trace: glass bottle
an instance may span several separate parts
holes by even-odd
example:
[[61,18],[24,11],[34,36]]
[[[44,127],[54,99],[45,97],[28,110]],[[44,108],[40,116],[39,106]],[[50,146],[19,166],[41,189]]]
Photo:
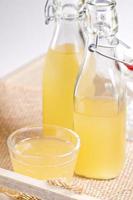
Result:
[[88,27],[88,46],[91,51],[88,51],[83,63],[83,68],[77,82],[74,99],[74,129],[79,134],[81,141],[81,147],[76,168],[76,174],[89,178],[102,179],[110,179],[116,177],[120,172],[123,166],[125,147],[125,89],[121,75],[121,74],[117,67],[117,63],[113,60],[107,58],[91,50],[96,49],[106,55],[110,56],[114,56],[117,44],[117,40],[115,37],[118,27],[117,18],[115,7],[115,2],[112,0],[87,0],[87,11],[88,19],[90,19]]
[[83,34],[81,28],[80,29],[79,11],[82,5],[79,0],[54,0],[52,3],[52,10],[50,5],[48,10],[51,14],[51,9],[54,16],[48,17],[46,21],[50,19],[54,20],[55,24],[55,30],[47,53],[45,57],[43,79],[43,124],[54,124],[73,129],[73,99],[74,87],[78,72],[79,72],[81,62],[84,48]]

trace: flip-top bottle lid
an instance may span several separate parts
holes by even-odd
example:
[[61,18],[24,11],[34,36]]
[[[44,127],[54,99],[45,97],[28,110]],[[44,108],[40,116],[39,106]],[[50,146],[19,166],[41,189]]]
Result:
[[47,0],[45,6],[45,12],[44,10],[45,16],[45,23],[48,24],[49,22],[49,21],[57,19],[72,20],[76,18],[77,18],[81,17],[81,13],[80,10],[83,5],[83,1],[81,0],[53,0],[49,1]]
[[88,17],[88,32],[97,33],[102,36],[111,36],[116,34],[118,30],[118,21],[116,9],[116,2],[113,0],[86,0],[86,13]]

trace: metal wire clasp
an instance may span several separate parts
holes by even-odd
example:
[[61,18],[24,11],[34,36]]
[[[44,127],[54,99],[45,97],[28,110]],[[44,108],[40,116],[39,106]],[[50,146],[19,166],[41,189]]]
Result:
[[[90,52],[94,52],[104,57],[118,62],[122,63],[126,65],[133,65],[133,61],[132,63],[129,63],[116,57],[110,56],[106,54],[105,54],[98,50],[98,47],[108,48],[112,48],[115,46],[112,45],[108,46],[100,45],[98,44],[99,38],[98,34],[96,37],[96,43],[94,44],[90,44],[88,48],[88,49]],[[127,48],[128,49],[130,49],[130,47],[125,43],[117,38],[116,38],[118,42],[119,43],[123,46]]]
[[[45,6],[44,8],[45,24],[48,25],[50,21],[53,21],[54,20],[56,16],[55,14],[57,9],[58,9],[56,4],[54,4],[53,0],[49,1],[51,0],[46,0]],[[76,17],[80,20],[81,19],[85,16],[86,10],[86,8],[84,4],[83,4],[79,10],[78,11],[78,13]],[[75,4],[67,3],[61,7],[63,8],[63,9],[67,7],[71,7],[75,8],[76,11],[77,8],[73,5]],[[71,16],[65,18],[70,20],[71,20],[71,17],[73,20],[73,17]],[[61,16],[62,19],[64,19],[64,17]]]
[[55,8],[52,1],[51,4],[49,0],[46,0],[45,6],[44,9],[45,23],[47,26],[51,20],[52,21],[53,21],[55,17],[54,12],[55,14]]

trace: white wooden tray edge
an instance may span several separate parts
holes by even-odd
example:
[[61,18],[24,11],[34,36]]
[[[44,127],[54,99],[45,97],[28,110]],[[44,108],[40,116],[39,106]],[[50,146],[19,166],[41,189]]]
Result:
[[49,186],[46,182],[47,181],[42,181],[38,180],[28,177],[21,175],[11,171],[0,168],[0,186],[5,187],[7,187],[14,190],[38,197],[39,198],[42,200],[101,200],[93,197],[89,197],[88,195],[82,195],[76,194],[70,191],[63,189],[58,189],[58,188],[53,186]]

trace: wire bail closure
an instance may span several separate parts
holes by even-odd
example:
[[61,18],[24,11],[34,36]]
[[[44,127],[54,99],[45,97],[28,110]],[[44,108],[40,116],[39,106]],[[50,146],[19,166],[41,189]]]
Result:
[[[99,39],[99,37],[97,34],[96,38],[96,42],[94,45],[94,43],[89,45],[88,49],[90,52],[94,52],[106,58],[116,61],[125,65],[129,65],[127,66],[133,65],[133,63],[129,63],[116,57],[110,56],[106,54],[105,54],[98,50],[98,47],[108,48],[112,48],[115,47],[110,45],[110,46],[99,45],[98,43]],[[122,41],[117,38],[116,38],[118,42],[119,43],[123,46],[127,48],[127,49],[131,49],[130,48],[126,43]]]
[[[53,21],[54,20],[56,16],[55,15],[57,7],[56,6],[53,2],[52,0],[50,3],[50,0],[46,0],[45,7],[44,5],[44,10],[45,24],[48,25],[50,21]],[[86,6],[83,4],[79,10],[78,13],[77,17],[78,19],[82,19],[82,18],[86,13]],[[71,4],[68,4],[64,5],[64,7],[67,6],[71,6]]]
[[53,21],[55,17],[54,12],[55,14],[55,5],[54,7],[53,3],[48,3],[51,1],[47,0],[46,1],[44,9],[45,23],[47,26],[51,20],[52,21]]

